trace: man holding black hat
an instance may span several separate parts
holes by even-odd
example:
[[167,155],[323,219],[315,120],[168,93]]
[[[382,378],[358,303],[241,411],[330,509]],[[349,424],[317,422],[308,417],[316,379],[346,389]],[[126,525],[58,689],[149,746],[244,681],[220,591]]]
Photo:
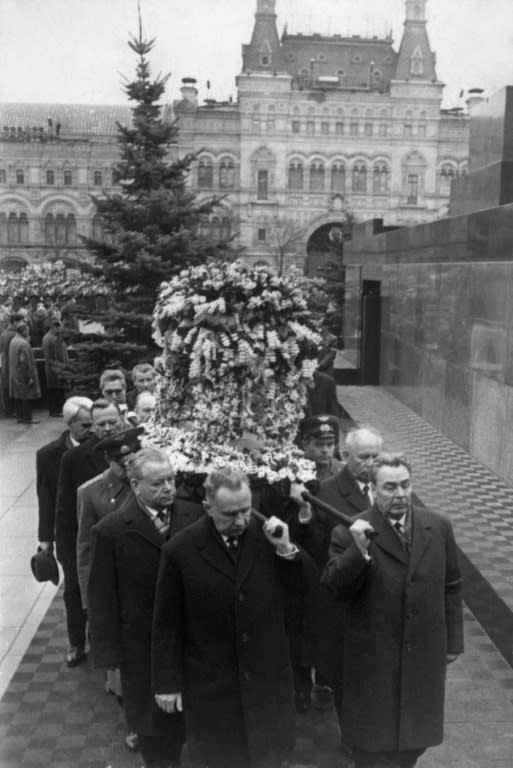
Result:
[[326,414],[313,416],[304,419],[300,426],[300,442],[306,457],[316,463],[317,480],[322,481],[334,476],[339,473],[343,466],[341,462],[333,457],[339,441],[339,422],[335,416]]

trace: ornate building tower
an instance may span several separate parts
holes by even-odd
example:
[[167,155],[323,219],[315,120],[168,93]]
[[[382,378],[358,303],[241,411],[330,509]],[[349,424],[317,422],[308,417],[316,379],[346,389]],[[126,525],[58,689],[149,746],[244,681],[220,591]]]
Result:
[[257,0],[257,10],[255,16],[255,23],[250,44],[243,46],[243,72],[276,71],[280,68],[281,60],[280,40],[277,32],[275,6],[277,0]]

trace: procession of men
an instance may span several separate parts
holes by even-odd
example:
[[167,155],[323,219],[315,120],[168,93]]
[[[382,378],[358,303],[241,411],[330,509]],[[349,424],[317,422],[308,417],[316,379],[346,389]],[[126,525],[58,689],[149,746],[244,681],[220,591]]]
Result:
[[[59,438],[38,451],[39,547],[46,554],[55,551],[62,567],[69,645],[65,661],[71,673],[90,656],[93,664],[106,672],[102,689],[116,694],[123,708],[126,727],[124,746],[138,755],[144,768],[177,768],[186,746],[188,762],[199,768],[283,768],[294,749],[297,716],[315,706],[330,717],[334,707],[339,721],[341,764],[357,768],[412,768],[425,750],[443,741],[445,668],[463,651],[461,581],[450,521],[412,502],[412,469],[405,455],[386,452],[382,436],[371,425],[353,426],[343,435],[338,417],[330,413],[307,416],[298,427],[297,441],[316,467],[318,482],[312,486],[292,484],[286,498],[269,508],[253,493],[249,477],[228,467],[210,473],[193,495],[164,450],[149,443],[144,426],[127,408],[127,382],[122,370],[108,368],[99,378],[100,398],[71,397],[62,405],[66,429]],[[140,366],[134,372],[131,407],[142,397],[155,397],[153,367]]]

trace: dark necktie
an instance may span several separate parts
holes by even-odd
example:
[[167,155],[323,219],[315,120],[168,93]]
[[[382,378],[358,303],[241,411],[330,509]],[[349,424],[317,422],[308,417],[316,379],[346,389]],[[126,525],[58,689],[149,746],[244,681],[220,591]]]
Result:
[[165,535],[169,529],[169,510],[163,509],[159,511],[154,519],[155,526],[156,526],[158,531],[163,535]]
[[364,497],[364,498],[368,500],[369,498],[369,485],[367,484],[365,484],[361,490],[362,490],[362,494]]
[[409,553],[410,547],[409,542],[405,532],[399,520],[398,520],[393,523],[394,530],[396,530],[400,539],[404,549]]
[[238,550],[238,541],[237,537],[227,537],[227,546],[231,554],[235,556],[237,554]]

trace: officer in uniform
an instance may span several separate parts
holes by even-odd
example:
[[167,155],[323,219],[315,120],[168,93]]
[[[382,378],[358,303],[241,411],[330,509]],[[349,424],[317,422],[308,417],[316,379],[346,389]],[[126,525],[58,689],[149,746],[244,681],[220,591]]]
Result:
[[326,414],[308,417],[300,424],[300,443],[307,458],[316,463],[317,480],[322,481],[338,474],[342,468],[342,463],[334,456],[338,448],[340,431],[338,419],[332,415]]
[[[101,519],[110,513],[119,510],[133,494],[126,472],[126,463],[141,447],[140,438],[144,431],[144,427],[135,427],[106,437],[96,445],[96,451],[102,453],[109,466],[103,473],[84,483],[78,488],[77,497],[78,530],[77,543],[77,565],[82,604],[87,610],[87,588],[89,577],[91,554],[92,528]],[[105,687],[107,691],[121,697],[119,670],[107,670]],[[137,734],[131,724],[127,722],[128,732],[125,738],[125,746],[131,751],[135,751],[138,746]]]

